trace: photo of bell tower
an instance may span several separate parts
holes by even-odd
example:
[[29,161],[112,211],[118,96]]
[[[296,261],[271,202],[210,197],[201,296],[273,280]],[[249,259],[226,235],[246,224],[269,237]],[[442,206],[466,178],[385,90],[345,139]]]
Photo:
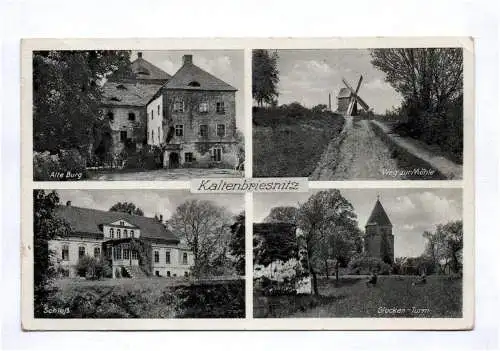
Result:
[[390,265],[394,262],[394,236],[392,232],[393,225],[392,224],[378,197],[370,216],[365,227],[364,250],[369,256],[379,258]]

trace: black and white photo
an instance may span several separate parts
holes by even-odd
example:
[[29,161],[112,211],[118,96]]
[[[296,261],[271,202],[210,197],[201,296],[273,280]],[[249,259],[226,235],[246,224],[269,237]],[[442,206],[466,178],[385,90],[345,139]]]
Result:
[[243,53],[237,50],[203,51],[102,51],[67,51],[33,51],[33,157],[34,181],[116,180],[164,180],[187,179],[194,177],[242,177],[244,168],[243,107]]
[[38,190],[33,191],[34,209],[33,216],[34,242],[34,318],[245,318],[244,254],[245,217],[243,199],[241,195],[194,196],[183,190]]
[[253,50],[252,90],[254,103],[253,110],[253,177],[307,177],[311,180],[428,180],[462,179],[463,149],[463,56],[461,48],[388,48],[384,49],[306,50]]

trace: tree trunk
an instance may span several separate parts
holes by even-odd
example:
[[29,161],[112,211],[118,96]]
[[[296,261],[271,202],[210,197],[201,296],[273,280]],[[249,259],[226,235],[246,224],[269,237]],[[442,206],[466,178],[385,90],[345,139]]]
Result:
[[338,282],[339,280],[339,261],[337,258],[335,268],[336,281]]
[[317,275],[315,271],[312,270],[311,273],[312,277],[313,289],[314,295],[318,296],[319,295],[317,279]]

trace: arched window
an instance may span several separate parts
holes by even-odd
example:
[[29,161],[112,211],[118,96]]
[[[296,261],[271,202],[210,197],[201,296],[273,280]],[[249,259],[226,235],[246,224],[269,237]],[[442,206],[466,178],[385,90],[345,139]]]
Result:
[[130,230],[130,237],[133,238],[134,238],[134,230]]
[[127,238],[128,237],[128,233],[126,229],[125,228],[123,232],[124,236],[122,237]]
[[110,228],[109,233],[110,233],[110,237],[113,238],[114,238],[114,229],[112,228]]
[[85,248],[84,246],[80,246],[78,252],[78,257],[81,258],[84,256],[85,256]]
[[119,229],[117,229],[117,236],[116,236],[119,240],[121,237],[121,230]]

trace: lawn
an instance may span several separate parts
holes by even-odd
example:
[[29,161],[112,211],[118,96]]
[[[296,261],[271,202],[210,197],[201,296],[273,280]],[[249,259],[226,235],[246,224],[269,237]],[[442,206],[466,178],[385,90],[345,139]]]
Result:
[[290,117],[279,110],[273,111],[255,111],[253,118],[254,122],[253,131],[253,177],[308,177],[315,169],[323,152],[333,138],[339,134],[343,127],[344,119],[339,115],[330,112],[318,114],[309,113],[303,116]]
[[48,304],[44,307],[43,314],[37,318],[244,318],[245,314],[244,299],[244,280],[240,279],[212,281],[191,281],[180,279],[145,278],[143,279],[121,279],[96,281],[74,280],[65,280],[57,281],[55,285],[56,291],[50,296]]
[[328,318],[341,317],[403,317],[407,318],[430,317],[462,317],[462,279],[445,276],[429,276],[427,284],[414,286],[412,284],[417,278],[413,276],[381,276],[376,287],[366,287],[366,279],[352,278],[343,278],[337,285],[334,279],[322,279],[319,283],[320,296],[307,295],[266,297],[258,295],[254,296],[254,318],[275,317],[279,318],[290,317]]

